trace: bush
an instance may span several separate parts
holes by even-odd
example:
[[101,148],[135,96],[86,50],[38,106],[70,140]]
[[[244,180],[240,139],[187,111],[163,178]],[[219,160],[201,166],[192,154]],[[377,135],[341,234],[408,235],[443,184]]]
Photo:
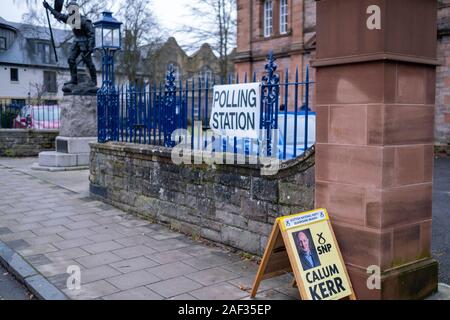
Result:
[[0,110],[0,128],[8,129],[13,127],[13,120],[17,117],[20,112],[20,108],[9,108],[5,110]]

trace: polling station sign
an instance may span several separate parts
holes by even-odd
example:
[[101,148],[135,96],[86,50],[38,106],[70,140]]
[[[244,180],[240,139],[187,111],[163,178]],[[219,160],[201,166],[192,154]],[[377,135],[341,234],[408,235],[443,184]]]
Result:
[[252,292],[252,298],[256,295],[261,280],[270,278],[285,272],[293,272],[302,300],[337,300],[346,298],[356,299],[344,262],[333,231],[327,211],[324,208],[295,215],[278,218],[276,222],[257,275]]
[[261,83],[245,83],[247,84],[221,85],[214,86],[213,103],[210,119],[210,126],[215,134],[222,136],[257,139],[259,135],[260,123],[261,87]]

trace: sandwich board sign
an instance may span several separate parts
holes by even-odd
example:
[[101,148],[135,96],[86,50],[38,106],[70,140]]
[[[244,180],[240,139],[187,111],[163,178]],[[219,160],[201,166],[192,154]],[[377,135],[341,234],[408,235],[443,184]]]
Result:
[[255,139],[259,137],[261,110],[260,112],[261,98],[261,83],[244,83],[246,84],[222,85],[218,85],[214,86],[213,103],[210,119],[210,126],[215,134],[222,136]]
[[341,253],[336,240],[328,214],[325,208],[299,214],[278,218],[275,223],[270,237],[253,286],[251,297],[255,297],[261,281],[268,279],[293,271],[298,289],[303,300],[337,300],[346,298],[352,300],[356,299]]

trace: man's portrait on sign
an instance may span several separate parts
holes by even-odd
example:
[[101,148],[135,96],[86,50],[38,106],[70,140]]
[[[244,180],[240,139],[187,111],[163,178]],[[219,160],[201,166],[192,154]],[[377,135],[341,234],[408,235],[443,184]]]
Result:
[[310,229],[306,229],[298,232],[291,233],[292,234],[302,266],[303,270],[305,271],[321,266],[321,263],[316,250],[311,234]]

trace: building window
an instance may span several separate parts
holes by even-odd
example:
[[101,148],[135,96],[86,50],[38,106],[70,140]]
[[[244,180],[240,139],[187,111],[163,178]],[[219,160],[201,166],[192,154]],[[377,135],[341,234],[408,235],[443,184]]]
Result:
[[11,68],[10,71],[10,78],[11,82],[18,82],[19,80],[19,70],[16,68]]
[[38,46],[38,51],[41,58],[42,63],[44,63],[48,64],[53,63],[53,58],[50,44],[44,43],[39,43]]
[[280,33],[283,34],[287,33],[288,31],[288,0],[281,0],[280,3]]
[[210,85],[213,79],[213,73],[209,68],[205,68],[201,70],[199,73],[199,78],[200,78],[202,83],[206,84],[207,81]]
[[56,100],[44,100],[44,104],[47,106],[56,106],[58,105],[58,101]]
[[21,107],[26,105],[26,100],[24,99],[11,99],[11,104],[15,106],[21,106]]
[[273,1],[271,0],[265,0],[264,5],[264,36],[269,38],[272,34],[273,30]]
[[50,71],[44,71],[44,84],[45,92],[52,93],[57,93],[57,89],[56,72]]
[[6,50],[7,48],[7,41],[5,37],[0,37],[0,50]]

